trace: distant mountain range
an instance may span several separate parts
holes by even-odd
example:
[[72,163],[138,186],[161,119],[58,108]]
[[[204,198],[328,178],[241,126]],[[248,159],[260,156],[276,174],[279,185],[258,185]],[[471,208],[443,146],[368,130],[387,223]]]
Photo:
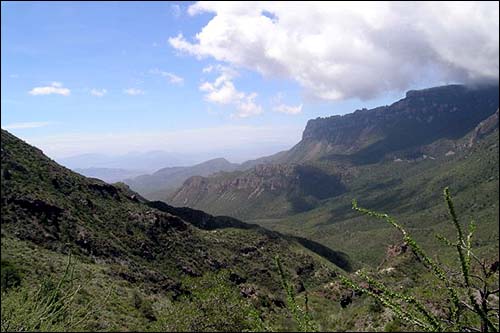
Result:
[[59,159],[59,163],[85,176],[100,179],[109,183],[120,182],[122,181],[130,185],[133,189],[150,198],[164,197],[165,191],[169,191],[181,186],[184,181],[190,177],[196,175],[207,176],[217,172],[224,171],[245,170],[267,161],[267,157],[247,161],[240,164],[230,162],[222,158],[215,158],[199,163],[205,157],[213,154],[206,153],[195,156],[159,151],[152,151],[143,153],[132,153],[116,156],[112,156],[100,154],[85,154]]
[[173,167],[163,168],[150,175],[143,175],[130,179],[126,179],[123,181],[134,190],[151,199],[156,198],[156,196],[162,197],[165,193],[167,191],[175,189],[181,186],[186,179],[193,176],[207,176],[217,172],[226,171],[233,171],[238,169],[239,165],[230,162],[223,158],[217,158],[202,163],[187,167]]

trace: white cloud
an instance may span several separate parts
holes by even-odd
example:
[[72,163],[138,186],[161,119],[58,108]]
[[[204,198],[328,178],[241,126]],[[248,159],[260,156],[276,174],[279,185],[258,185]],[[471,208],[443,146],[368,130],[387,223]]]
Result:
[[53,123],[51,122],[21,122],[19,123],[14,123],[3,126],[2,127],[7,130],[20,129],[26,129],[44,127],[49,125]]
[[17,74],[13,73],[15,74],[10,74],[9,77],[12,78],[19,78],[19,74]]
[[242,92],[237,90],[232,80],[239,75],[233,68],[219,65],[214,67],[210,66],[203,69],[203,72],[207,73],[208,72],[217,71],[219,75],[214,82],[203,82],[198,89],[206,93],[205,98],[209,102],[227,105],[232,105],[236,108],[237,112],[231,115],[234,117],[243,118],[260,114],[264,111],[261,106],[255,103],[257,95],[255,92],[249,93]]
[[176,49],[193,55],[199,58],[211,57],[234,66],[254,70],[267,77],[289,78],[299,83],[308,96],[328,100],[334,100],[355,97],[367,100],[385,92],[407,90],[414,82],[470,82],[486,80],[499,80],[499,3],[487,2],[292,2],[198,2],[188,8],[190,16],[205,12],[215,13],[213,17],[196,35],[192,42],[180,34],[169,39],[169,43]]
[[94,96],[101,97],[103,97],[106,93],[107,95],[107,90],[105,89],[99,89],[101,90],[93,88],[92,90],[91,88],[90,94]]
[[29,93],[31,95],[44,95],[57,94],[65,96],[69,96],[71,92],[70,89],[66,88],[63,87],[62,83],[58,82],[52,82],[50,86],[38,87],[33,88]]
[[303,106],[302,104],[295,106],[287,105],[283,104],[279,104],[273,108],[274,111],[289,114],[298,114],[302,112],[302,108]]
[[159,75],[166,78],[170,83],[178,85],[183,85],[184,83],[184,78],[181,77],[173,73],[162,71],[156,68],[151,70],[150,69],[150,73],[155,75]]
[[144,95],[144,91],[140,89],[134,88],[128,88],[123,91],[124,93],[125,94],[133,96],[142,95]]

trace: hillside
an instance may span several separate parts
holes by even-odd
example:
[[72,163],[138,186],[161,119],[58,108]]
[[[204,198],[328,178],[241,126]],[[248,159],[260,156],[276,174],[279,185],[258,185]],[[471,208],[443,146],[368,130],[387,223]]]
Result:
[[187,167],[170,167],[161,169],[150,175],[143,175],[124,180],[125,183],[130,186],[133,190],[138,192],[148,198],[153,199],[160,197],[182,185],[183,182],[190,177],[195,176],[207,176],[217,172],[226,171],[233,171],[237,169],[238,164],[231,163],[223,158],[217,158],[202,163]]
[[[129,294],[135,291],[152,301],[175,299],[188,292],[182,281],[187,277],[196,277],[224,269],[231,271],[241,290],[252,290],[252,295],[261,295],[261,301],[279,309],[283,304],[283,294],[273,259],[279,254],[287,270],[294,273],[293,279],[315,287],[331,278],[339,269],[331,260],[348,269],[349,263],[346,256],[304,239],[289,237],[229,218],[211,216],[202,212],[176,208],[148,202],[123,185],[113,186],[99,180],[86,178],[63,167],[48,158],[40,151],[2,130],[1,150],[2,268],[4,261],[26,273],[23,283],[34,283],[49,271],[61,271],[63,264],[54,268],[53,263],[64,261],[64,254],[71,250],[84,270],[99,280],[91,283],[85,293],[102,294],[107,291],[101,288],[119,288],[112,302],[94,324],[102,330],[134,330],[135,326],[144,328],[149,319],[136,310],[128,311],[124,304],[130,304]],[[326,259],[315,253],[326,254]]]

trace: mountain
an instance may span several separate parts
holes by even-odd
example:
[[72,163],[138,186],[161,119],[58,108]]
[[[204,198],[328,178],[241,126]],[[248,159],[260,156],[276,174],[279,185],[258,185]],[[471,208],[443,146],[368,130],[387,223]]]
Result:
[[[394,240],[395,235],[392,227],[384,223],[363,218],[351,210],[351,199],[356,199],[364,207],[392,215],[416,236],[421,245],[429,251],[446,259],[450,256],[433,235],[453,235],[453,230],[447,220],[448,215],[443,204],[442,191],[447,186],[451,189],[460,223],[465,224],[473,220],[477,227],[475,234],[476,241],[474,245],[477,251],[489,257],[496,257],[498,253],[499,221],[499,145],[498,114],[495,113],[459,140],[444,140],[425,147],[429,152],[424,152],[418,156],[398,158],[370,165],[364,165],[352,168],[352,175],[344,178],[348,191],[334,198],[324,200],[320,206],[299,214],[290,214],[274,220],[257,219],[253,222],[277,231],[295,234],[314,240],[328,246],[335,244],[335,248],[349,254],[351,258],[370,265],[377,265],[383,257],[386,246]],[[491,130],[482,133],[487,127]],[[483,126],[497,124],[493,127]]]
[[184,181],[190,177],[195,176],[207,176],[217,172],[226,171],[233,171],[238,168],[238,164],[231,163],[223,158],[217,158],[202,163],[187,167],[171,167],[161,169],[150,175],[143,175],[123,181],[130,186],[134,190],[149,198],[155,198],[164,196],[169,191],[181,186]]
[[[451,155],[457,154],[461,156],[471,150],[469,143],[463,140],[482,140],[494,127],[495,112],[498,108],[498,86],[469,87],[458,85],[451,85],[415,91],[408,91],[405,98],[391,105],[368,110],[358,110],[350,114],[310,120],[305,128],[302,140],[290,150],[258,160],[267,164],[254,166],[248,170],[207,177],[196,177],[189,179],[175,192],[163,198],[168,203],[202,209],[212,213],[229,215],[247,220],[284,218],[322,206],[329,200],[338,201],[342,198],[352,198],[355,186],[363,179],[368,193],[377,187],[390,188],[386,174],[398,163],[418,163],[424,161],[428,164],[438,165],[444,163],[456,166],[456,161],[450,163]],[[416,171],[421,179],[428,179],[436,175],[427,169]],[[395,187],[402,180],[394,180]],[[309,174],[299,175],[307,169]],[[418,176],[409,174],[413,179]]]
[[461,85],[450,85],[428,89],[408,91],[405,98],[389,106],[383,106],[368,110],[362,109],[346,115],[315,119],[308,122],[300,142],[285,154],[276,158],[277,163],[297,163],[322,158],[336,160],[345,160],[358,164],[376,163],[395,153],[410,153],[419,147],[441,139],[459,139],[470,131],[480,122],[495,112],[499,102],[498,86],[487,86],[469,87]]
[[[240,288],[253,295],[259,295],[261,302],[272,308],[283,306],[283,293],[279,276],[274,266],[274,257],[279,255],[287,271],[296,272],[293,276],[294,281],[302,281],[312,287],[325,283],[340,270],[339,266],[349,270],[350,264],[345,255],[303,238],[290,237],[230,218],[213,216],[205,213],[184,208],[176,208],[157,202],[149,202],[133,192],[124,184],[111,185],[97,179],[87,178],[59,165],[44,155],[42,151],[27,144],[6,131],[1,131],[1,199],[2,271],[4,260],[26,272],[23,279],[34,284],[49,272],[62,269],[65,254],[70,249],[83,271],[99,281],[84,285],[86,295],[104,295],[107,291],[105,286],[115,286],[116,292],[95,324],[101,330],[134,330],[133,322],[143,325],[146,318],[133,308],[128,307],[130,294],[138,292],[161,305],[189,292],[182,282],[187,276],[195,277],[223,269],[229,270]],[[56,270],[53,263],[59,263]]]
[[102,180],[108,183],[112,183],[122,181],[126,179],[142,175],[147,171],[141,170],[134,170],[111,168],[76,168],[72,170],[78,173],[87,177],[97,178]]

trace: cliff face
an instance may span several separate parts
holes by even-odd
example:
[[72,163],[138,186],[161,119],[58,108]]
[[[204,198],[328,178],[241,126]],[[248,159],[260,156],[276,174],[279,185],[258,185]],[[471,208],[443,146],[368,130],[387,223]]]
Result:
[[384,106],[369,110],[365,109],[341,116],[335,116],[310,120],[304,130],[302,140],[285,155],[279,162],[291,162],[298,163],[319,158],[338,159],[343,159],[347,156],[351,162],[364,164],[380,161],[389,153],[417,148],[440,139],[458,139],[473,129],[478,123],[492,115],[498,107],[498,86],[488,86],[471,88],[460,85],[452,85],[408,92],[405,98],[389,106]]

